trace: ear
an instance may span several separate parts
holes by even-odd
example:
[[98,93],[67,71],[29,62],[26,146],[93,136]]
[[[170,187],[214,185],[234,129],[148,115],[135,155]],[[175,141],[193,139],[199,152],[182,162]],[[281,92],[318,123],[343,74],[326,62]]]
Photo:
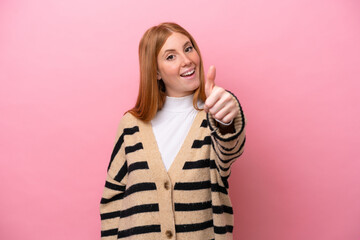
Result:
[[157,80],[160,80],[161,78],[161,76],[158,70],[157,73]]

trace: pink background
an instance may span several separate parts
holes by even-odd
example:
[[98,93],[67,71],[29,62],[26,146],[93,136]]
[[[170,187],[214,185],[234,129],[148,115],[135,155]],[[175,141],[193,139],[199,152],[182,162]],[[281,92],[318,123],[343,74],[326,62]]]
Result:
[[0,239],[62,240],[67,239],[100,239],[99,204],[118,123],[124,111],[134,105],[138,89],[138,43],[146,29],[163,21],[175,21],[187,29],[197,41],[202,52],[206,71],[213,63],[217,69],[217,84],[235,93],[241,101],[248,120],[247,143],[243,156],[234,164],[230,181],[230,191],[235,213],[234,239],[259,240],[360,240],[360,143],[359,139],[360,95],[360,5],[358,1],[313,0],[275,1],[255,0],[233,1],[165,1],[85,0],[51,1],[47,0],[19,1],[1,0],[0,5],[0,192]]

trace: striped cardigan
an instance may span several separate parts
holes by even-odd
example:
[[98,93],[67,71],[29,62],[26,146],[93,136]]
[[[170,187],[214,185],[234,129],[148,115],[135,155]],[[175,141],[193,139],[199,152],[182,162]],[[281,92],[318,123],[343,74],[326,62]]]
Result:
[[213,118],[202,110],[197,113],[189,132],[184,141],[169,170],[167,171],[162,160],[150,122],[143,122],[127,112],[122,118],[119,125],[116,140],[107,172],[107,176],[100,204],[101,228],[101,240],[117,239],[155,240],[166,239],[189,240],[232,239],[233,225],[233,209],[228,193],[228,178],[231,172],[230,165],[243,153],[245,141],[245,128],[246,120],[241,105],[234,95],[233,96],[237,101],[240,112],[234,119],[235,133],[221,134]]

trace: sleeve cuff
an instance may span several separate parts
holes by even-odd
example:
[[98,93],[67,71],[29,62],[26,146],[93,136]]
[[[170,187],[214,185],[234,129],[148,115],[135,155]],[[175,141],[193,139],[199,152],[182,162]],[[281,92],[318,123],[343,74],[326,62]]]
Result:
[[215,119],[215,120],[223,125],[228,126],[232,124],[233,120],[232,119],[229,123],[225,123],[219,120]]

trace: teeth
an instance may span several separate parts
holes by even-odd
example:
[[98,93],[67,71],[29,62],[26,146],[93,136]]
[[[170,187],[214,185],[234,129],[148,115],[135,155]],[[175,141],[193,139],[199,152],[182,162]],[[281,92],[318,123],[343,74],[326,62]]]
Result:
[[193,70],[188,72],[184,74],[181,75],[183,76],[188,76],[194,73],[195,69],[193,69]]

